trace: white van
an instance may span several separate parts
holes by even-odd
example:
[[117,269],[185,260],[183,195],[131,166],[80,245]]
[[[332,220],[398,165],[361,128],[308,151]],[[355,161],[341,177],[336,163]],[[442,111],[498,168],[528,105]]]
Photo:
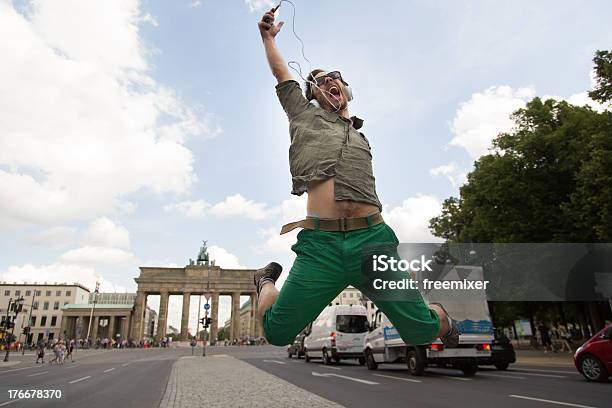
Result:
[[361,365],[366,364],[363,352],[363,345],[368,326],[367,311],[365,307],[360,305],[333,305],[325,308],[318,317],[306,329],[307,334],[304,340],[304,353],[306,362],[313,358],[321,358],[324,364],[328,365],[334,362],[338,362],[342,359],[357,359]]
[[[460,331],[459,344],[457,348],[446,349],[438,338],[430,344],[415,345],[404,343],[395,327],[383,313],[377,311],[374,320],[370,325],[369,332],[365,337],[364,354],[368,369],[375,370],[380,363],[405,363],[412,375],[422,375],[428,365],[435,365],[439,367],[448,366],[462,370],[465,375],[470,376],[475,374],[478,369],[478,359],[485,357],[490,357],[493,340],[493,329],[488,307],[486,294],[485,290],[475,290],[468,296],[456,292],[434,293],[424,293],[425,301],[442,303],[452,318],[456,320]],[[444,275],[440,280],[455,280],[459,278],[477,281],[483,281],[483,272],[481,267],[467,266],[455,266]]]

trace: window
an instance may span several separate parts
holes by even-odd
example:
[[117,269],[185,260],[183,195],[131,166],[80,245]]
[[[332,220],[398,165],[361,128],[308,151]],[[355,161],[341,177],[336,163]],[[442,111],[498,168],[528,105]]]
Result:
[[31,290],[26,290],[25,295],[26,296],[31,296]]
[[40,325],[41,327],[45,327],[47,319],[46,315],[41,317]]
[[366,327],[367,317],[360,315],[339,315],[336,319],[336,329],[338,332],[349,333],[363,333],[367,331]]
[[43,310],[48,310],[49,308],[49,302],[44,302],[43,305]]
[[15,292],[15,296],[17,297],[21,295],[21,291],[20,290],[16,290]]
[[39,303],[38,301],[34,301],[33,304],[33,310],[37,310],[39,307]]
[[5,296],[10,296],[10,290],[5,290],[4,295]]
[[61,296],[61,292],[59,289],[57,292],[56,290],[56,295],[57,297]]
[[57,316],[52,316],[50,326],[52,327],[56,326],[57,322]]
[[66,291],[66,296],[71,296],[71,291]]
[[353,292],[349,293],[349,297],[352,298],[353,298],[353,293],[351,293]]
[[46,296],[49,297],[51,296],[51,290],[47,290],[46,292]]
[[36,290],[35,292],[35,296],[39,297],[41,296],[41,292],[40,290]]
[[59,302],[58,301],[54,302],[54,304],[53,309],[55,310],[59,310]]
[[36,316],[31,316],[30,322],[30,326],[35,326],[36,324]]

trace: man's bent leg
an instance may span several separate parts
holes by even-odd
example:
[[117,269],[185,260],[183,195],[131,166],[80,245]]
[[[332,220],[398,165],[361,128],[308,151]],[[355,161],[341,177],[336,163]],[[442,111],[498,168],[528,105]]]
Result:
[[[317,231],[302,231],[298,236],[298,243],[292,248],[298,255],[284,284],[279,293],[271,282],[262,286],[260,296],[259,311],[263,311],[262,325],[268,342],[275,345],[285,345],[291,343],[297,334],[307,325],[316,318],[325,307],[347,286],[346,277],[342,270],[341,241],[336,245],[329,233]],[[327,238],[324,246],[317,242],[323,234]]]

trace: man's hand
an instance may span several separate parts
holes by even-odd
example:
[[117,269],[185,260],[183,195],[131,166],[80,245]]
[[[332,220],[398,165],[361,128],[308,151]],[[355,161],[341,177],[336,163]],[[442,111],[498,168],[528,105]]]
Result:
[[263,15],[262,20],[258,24],[261,36],[263,41],[274,39],[282,27],[284,23],[282,21],[277,24],[274,24],[275,18],[274,13],[274,9],[272,9]]

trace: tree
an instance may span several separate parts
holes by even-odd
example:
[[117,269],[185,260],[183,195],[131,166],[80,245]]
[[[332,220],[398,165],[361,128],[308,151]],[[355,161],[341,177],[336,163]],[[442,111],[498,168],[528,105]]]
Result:
[[601,103],[609,102],[612,101],[612,52],[608,51],[597,51],[593,60],[595,64],[596,84],[595,89],[589,93],[590,98]]

